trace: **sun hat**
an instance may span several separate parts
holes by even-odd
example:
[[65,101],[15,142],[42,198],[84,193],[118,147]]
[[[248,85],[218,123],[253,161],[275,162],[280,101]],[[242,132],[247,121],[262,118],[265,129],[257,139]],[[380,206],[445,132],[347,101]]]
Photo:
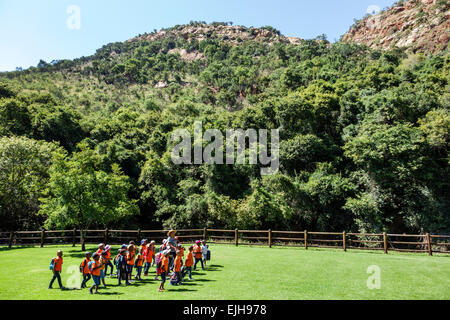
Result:
[[142,241],[141,239],[141,245],[142,245],[147,242],[149,241],[147,239],[143,239]]
[[101,242],[98,246],[99,249],[101,246],[104,246],[103,242],[102,244]]
[[157,243],[153,240],[149,243],[153,244]]
[[111,248],[110,244],[109,246],[108,244],[105,248],[105,251],[109,251]]
[[125,245],[124,243],[121,247],[121,249],[126,249],[127,247],[126,243]]
[[198,240],[194,243],[199,244],[202,242],[199,240]]
[[175,230],[171,229],[167,234],[167,236],[170,236],[171,232],[172,233],[176,234],[177,232],[177,230]]

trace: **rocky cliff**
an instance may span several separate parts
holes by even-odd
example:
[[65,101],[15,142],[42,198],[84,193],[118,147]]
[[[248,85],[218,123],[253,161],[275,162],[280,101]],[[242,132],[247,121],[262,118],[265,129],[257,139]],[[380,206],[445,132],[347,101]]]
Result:
[[348,32],[342,37],[342,41],[347,42],[353,42],[365,44],[373,48],[388,49],[394,47],[405,47],[412,52],[437,53],[447,49],[450,29],[450,1],[446,0],[410,0],[406,1],[399,1],[390,8],[375,15],[370,15],[355,23]]

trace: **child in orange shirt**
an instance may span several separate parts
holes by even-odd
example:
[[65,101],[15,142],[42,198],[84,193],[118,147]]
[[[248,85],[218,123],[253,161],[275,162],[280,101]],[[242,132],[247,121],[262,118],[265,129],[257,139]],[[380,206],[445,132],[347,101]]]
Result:
[[145,264],[144,269],[144,276],[148,276],[148,273],[150,268],[152,264],[153,258],[154,253],[153,250],[155,243],[155,241],[150,241],[152,242],[148,245],[147,246],[144,255]]
[[129,246],[128,244],[127,250],[128,250],[126,258],[127,258],[127,268],[128,280],[131,284],[132,282],[131,280],[132,276],[133,268],[135,261],[135,256],[134,247],[131,243]]
[[135,265],[137,272],[135,279],[143,280],[141,278],[142,267],[144,259],[143,255],[143,251],[142,247],[139,251],[139,252],[136,257]]
[[108,273],[107,271],[108,269],[108,265],[111,269],[110,274],[110,276],[113,276],[114,266],[112,262],[111,261],[111,247],[110,245],[106,245],[104,250],[106,253],[105,260],[106,258],[105,273],[105,277]]
[[85,288],[86,287],[86,283],[90,280],[91,276],[90,274],[88,265],[91,260],[91,254],[90,252],[86,252],[85,255],[85,259],[81,262],[80,267],[80,272],[81,272],[83,276],[83,280],[81,284],[81,288]]
[[104,287],[106,287],[105,279],[106,275],[105,270],[107,262],[106,255],[107,257],[107,252],[103,250],[99,260],[101,264],[100,273],[100,275],[101,281]]
[[176,257],[174,263],[174,270],[176,278],[176,284],[182,284],[182,276],[181,272],[182,262],[182,257],[181,252],[182,251],[178,250],[176,252]]
[[52,263],[53,269],[52,267],[53,275],[52,280],[51,280],[49,285],[49,289],[53,289],[52,288],[53,283],[57,278],[60,289],[65,289],[63,285],[62,286],[61,275],[63,260],[63,253],[60,249],[57,253],[57,257],[56,257],[52,259]]
[[169,258],[170,250],[165,250],[167,251],[162,252],[163,257],[159,264],[160,264],[161,279],[161,283],[159,288],[159,292],[163,292],[165,289],[164,290],[164,286],[166,279],[166,274],[168,273],[169,269]]
[[90,294],[93,294],[93,290],[95,287],[95,295],[96,293],[97,295],[101,280],[101,267],[102,265],[100,261],[100,257],[101,256],[96,253],[94,253],[92,257],[93,257],[93,261],[90,261],[88,265],[89,267],[90,273],[94,282],[93,286],[89,289]]
[[183,272],[183,278],[188,272],[189,274],[189,279],[192,280],[193,280],[192,275],[192,267],[194,263],[193,255],[193,251],[194,247],[192,246],[189,247],[189,252],[187,253],[187,257],[185,262],[185,266]]

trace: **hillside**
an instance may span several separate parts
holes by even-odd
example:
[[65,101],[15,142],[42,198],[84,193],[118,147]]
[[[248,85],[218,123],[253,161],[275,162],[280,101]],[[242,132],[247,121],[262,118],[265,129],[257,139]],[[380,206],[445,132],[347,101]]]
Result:
[[[138,36],[128,41],[107,44],[91,56],[48,64],[42,60],[36,68],[0,74],[0,217],[3,229],[72,228],[118,227],[122,228],[178,228],[205,227],[380,232],[450,232],[449,168],[448,163],[450,135],[449,90],[450,59],[447,51],[432,55],[410,56],[400,50],[378,50],[353,43],[290,39],[271,27],[249,28],[222,23],[209,24],[192,23]],[[176,165],[170,158],[175,142],[170,138],[176,129],[186,129],[193,134],[195,121],[201,121],[204,128],[214,128],[224,133],[227,129],[280,129],[280,166],[278,174],[261,176],[262,164],[210,165]]]
[[342,37],[342,41],[358,43],[367,45],[372,48],[384,49],[388,49],[396,46],[401,48],[405,48],[412,52],[433,53],[437,53],[447,49],[449,39],[450,27],[450,2],[446,0],[409,0],[405,1],[399,1],[389,9],[372,16],[370,15],[359,21]]

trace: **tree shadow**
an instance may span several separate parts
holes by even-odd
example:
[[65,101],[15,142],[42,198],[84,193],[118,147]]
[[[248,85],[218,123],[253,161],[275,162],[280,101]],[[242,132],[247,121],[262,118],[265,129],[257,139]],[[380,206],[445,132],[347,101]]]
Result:
[[0,252],[5,251],[11,251],[20,249],[24,249],[35,248],[37,247],[33,245],[23,245],[19,246],[12,246],[10,249],[8,246],[4,247],[0,247]]

